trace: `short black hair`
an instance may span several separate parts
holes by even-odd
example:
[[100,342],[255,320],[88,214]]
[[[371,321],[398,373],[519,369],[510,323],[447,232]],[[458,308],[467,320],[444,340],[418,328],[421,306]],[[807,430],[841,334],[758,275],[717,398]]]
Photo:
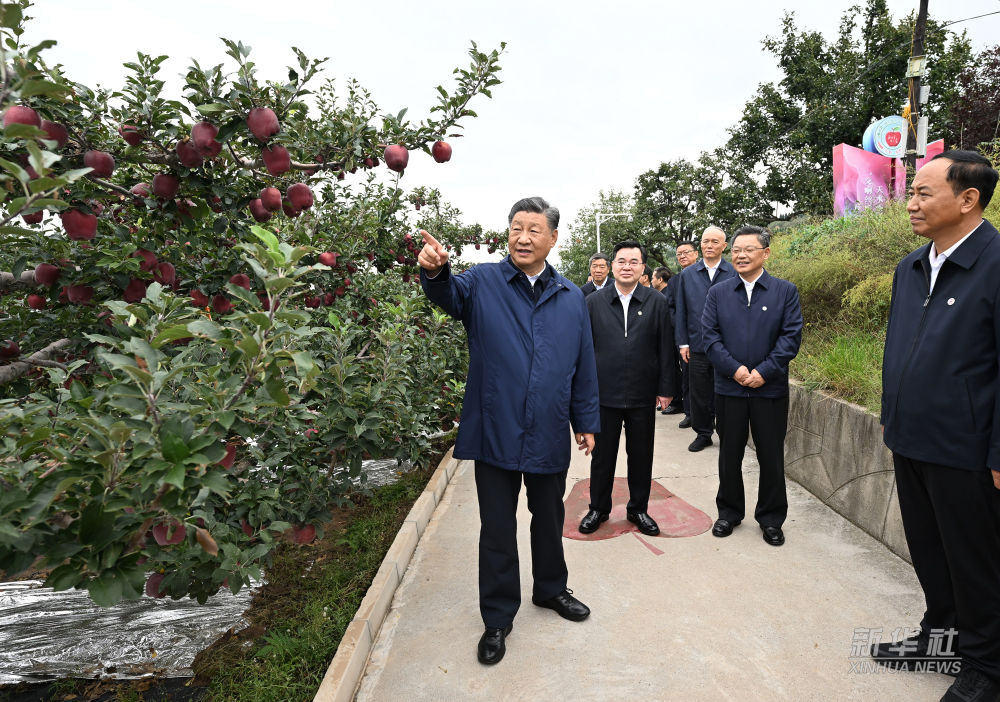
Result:
[[664,281],[668,281],[672,276],[672,274],[668,267],[662,266],[656,268],[652,273],[657,276]]
[[771,234],[765,229],[761,227],[753,225],[745,225],[736,230],[732,237],[732,242],[735,242],[736,238],[743,235],[752,235],[756,237],[759,243],[763,248],[767,248],[770,244]]
[[633,240],[627,240],[619,243],[613,248],[612,259],[616,258],[619,250],[627,248],[635,248],[640,250],[642,263],[646,263],[647,253],[646,248],[638,242]]
[[541,214],[545,216],[550,229],[557,230],[560,217],[559,209],[551,206],[546,200],[536,195],[535,197],[525,198],[518,201],[512,206],[508,218],[508,224],[510,225],[515,215],[519,212],[527,212]]
[[645,264],[643,275],[647,276],[646,277],[651,279],[653,271],[651,267],[647,264],[646,266]]
[[691,247],[697,255],[698,249],[698,245],[695,241],[689,240],[685,240],[678,243],[675,248],[676,253],[676,249],[686,245]]
[[589,262],[591,264],[596,260],[604,260],[610,267],[610,260],[608,256],[604,253],[598,252],[590,257]]
[[987,158],[978,152],[969,150],[950,150],[937,155],[932,160],[943,158],[953,162],[946,173],[946,180],[951,184],[955,195],[967,189],[973,188],[979,191],[979,204],[984,210],[990,203],[998,181],[998,172]]

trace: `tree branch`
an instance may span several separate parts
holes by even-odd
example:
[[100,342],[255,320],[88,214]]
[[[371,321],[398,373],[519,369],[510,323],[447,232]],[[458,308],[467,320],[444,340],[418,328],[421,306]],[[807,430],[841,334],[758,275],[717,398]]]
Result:
[[22,361],[17,361],[0,367],[0,385],[8,383],[28,373],[33,365],[46,365],[38,361],[44,362],[48,361],[50,357],[60,350],[70,345],[71,343],[70,339],[61,339],[34,353]]
[[29,286],[35,284],[34,275],[34,269],[22,271],[19,277],[15,279],[12,273],[8,272],[0,272],[0,293],[8,289],[22,285]]

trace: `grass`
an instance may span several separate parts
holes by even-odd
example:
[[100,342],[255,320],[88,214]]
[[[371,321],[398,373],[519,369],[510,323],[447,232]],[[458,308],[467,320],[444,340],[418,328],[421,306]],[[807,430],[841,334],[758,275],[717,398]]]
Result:
[[251,640],[236,637],[205,651],[194,664],[199,678],[210,679],[206,699],[215,702],[286,702],[312,699],[343,636],[410,507],[425,487],[431,470],[408,473],[396,483],[375,490],[370,498],[351,511],[342,530],[330,530],[319,550],[289,545],[278,554],[268,574],[269,582],[258,596],[262,605],[251,619]]
[[854,330],[840,331],[825,329],[814,331],[810,329],[804,333],[802,348],[790,368],[792,375],[802,381],[808,390],[821,390],[859,405],[876,414],[880,411],[881,383],[881,363],[884,340],[884,331],[870,334]]

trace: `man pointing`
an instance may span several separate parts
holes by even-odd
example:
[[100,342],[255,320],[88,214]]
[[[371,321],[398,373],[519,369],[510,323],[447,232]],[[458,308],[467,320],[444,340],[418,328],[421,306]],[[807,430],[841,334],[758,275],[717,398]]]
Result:
[[482,263],[459,275],[452,275],[446,250],[431,234],[421,231],[425,243],[418,256],[422,286],[428,298],[466,326],[470,364],[454,457],[475,461],[475,476],[480,509],[479,576],[480,609],[485,628],[477,649],[478,661],[488,665],[501,661],[521,598],[516,532],[516,510],[522,481],[526,486],[531,538],[533,587],[532,602],[574,622],[584,620],[591,611],[567,589],[568,572],[562,549],[563,497],[571,454],[568,432],[571,424],[579,449],[589,455],[600,427],[596,369],[590,321],[582,292],[544,260],[556,242],[559,211],[538,196],[517,201],[509,213],[509,256],[499,263]]

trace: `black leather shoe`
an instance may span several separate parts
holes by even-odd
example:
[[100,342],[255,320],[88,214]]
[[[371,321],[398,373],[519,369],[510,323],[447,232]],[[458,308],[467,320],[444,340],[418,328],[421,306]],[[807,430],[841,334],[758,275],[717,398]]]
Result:
[[904,672],[917,670],[920,663],[919,669],[931,670],[955,677],[962,669],[962,657],[956,653],[958,646],[958,639],[946,638],[942,641],[942,646],[936,646],[952,653],[942,652],[931,654],[930,635],[924,631],[898,642],[887,641],[873,645],[870,650],[871,657],[879,664],[893,670]]
[[688,450],[692,452],[698,452],[709,446],[713,446],[713,442],[711,438],[700,435],[695,438],[695,440],[689,445]]
[[760,526],[763,533],[763,540],[767,543],[773,546],[780,546],[784,544],[785,540],[783,533],[780,527],[764,526]]
[[591,509],[584,517],[581,521],[579,527],[579,531],[584,534],[588,534],[592,533],[598,529],[599,525],[609,519],[609,514],[600,512],[596,510]]
[[636,513],[627,513],[627,520],[632,523],[637,525],[641,533],[650,536],[657,536],[660,532],[658,525],[646,512]]
[[732,534],[734,528],[740,524],[741,520],[730,521],[721,518],[716,520],[713,526],[712,531],[713,536],[720,537],[726,537]]
[[662,414],[674,414],[681,413],[684,409],[678,406],[671,404],[661,411]]
[[581,602],[572,596],[572,590],[567,589],[553,597],[545,600],[541,600],[533,597],[532,602],[537,606],[554,610],[563,618],[573,621],[581,621],[587,618],[590,613],[590,609]]
[[686,416],[678,425],[678,427],[683,429],[690,428],[692,424],[690,416]]
[[941,699],[941,702],[995,702],[1000,701],[1000,684],[974,668],[964,668],[958,675],[955,681],[949,688]]
[[487,665],[492,665],[501,661],[505,654],[505,638],[512,632],[512,623],[505,628],[486,627],[485,631],[480,640],[477,649],[477,654],[479,662]]

